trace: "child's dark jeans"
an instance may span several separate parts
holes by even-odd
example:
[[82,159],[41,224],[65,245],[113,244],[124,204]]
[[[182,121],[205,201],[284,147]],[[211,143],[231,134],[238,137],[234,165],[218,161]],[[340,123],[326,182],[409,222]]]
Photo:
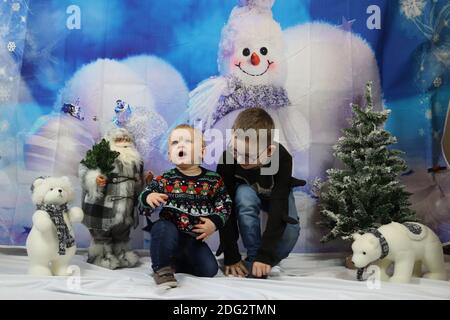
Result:
[[214,255],[207,244],[187,234],[180,232],[173,223],[167,220],[160,219],[151,227],[151,237],[150,252],[152,263],[152,269],[155,271],[167,266],[173,266],[176,273],[186,273],[201,277],[214,277],[218,271],[218,264]]
[[[247,256],[246,260],[250,265],[254,260],[261,245],[261,237],[260,214],[261,209],[268,211],[269,207],[268,202],[261,199],[256,192],[250,185],[242,184],[237,187],[236,191],[235,202],[240,233],[244,246],[247,250]],[[288,256],[294,247],[299,237],[300,228],[300,224],[287,224],[282,237],[277,245],[277,254],[280,261]],[[292,191],[289,196],[289,204],[288,215],[298,221],[298,216]]]

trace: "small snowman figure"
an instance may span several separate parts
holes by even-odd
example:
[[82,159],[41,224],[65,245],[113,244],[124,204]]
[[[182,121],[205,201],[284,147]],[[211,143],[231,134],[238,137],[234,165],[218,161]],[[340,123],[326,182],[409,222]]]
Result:
[[208,213],[208,209],[205,203],[202,203],[202,205],[200,211],[202,215],[207,215]]
[[193,215],[199,215],[199,211],[197,207],[195,206],[194,205],[191,209],[190,214]]

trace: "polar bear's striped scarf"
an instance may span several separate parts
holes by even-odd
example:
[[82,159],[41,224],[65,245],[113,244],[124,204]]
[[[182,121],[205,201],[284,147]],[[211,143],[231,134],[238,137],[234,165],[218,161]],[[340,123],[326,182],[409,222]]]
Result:
[[[385,238],[377,229],[371,229],[367,232],[372,234],[379,239],[380,244],[382,253],[381,252],[380,260],[386,257],[389,253],[389,246],[386,239]],[[367,266],[362,268],[358,268],[357,273],[357,280],[359,281],[363,281],[363,274]]]
[[46,211],[49,215],[51,220],[54,224],[56,228],[57,235],[59,243],[59,249],[58,251],[59,255],[64,255],[67,247],[68,248],[72,247],[75,243],[75,240],[70,233],[69,229],[66,223],[65,223],[63,214],[68,211],[67,204],[65,204],[58,206],[51,204],[38,204],[36,209]]

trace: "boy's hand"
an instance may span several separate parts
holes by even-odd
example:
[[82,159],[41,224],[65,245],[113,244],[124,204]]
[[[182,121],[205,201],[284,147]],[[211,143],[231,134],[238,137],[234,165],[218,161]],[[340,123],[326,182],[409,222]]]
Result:
[[225,275],[227,276],[231,275],[236,277],[244,277],[248,275],[248,271],[243,261],[239,261],[239,262],[232,265],[226,266],[225,267]]
[[263,276],[268,276],[271,271],[271,266],[267,264],[260,262],[255,261],[253,264],[252,271],[252,275],[256,277],[260,278]]
[[209,219],[204,217],[200,217],[201,223],[194,225],[194,229],[192,231],[196,233],[200,233],[200,235],[195,239],[205,241],[209,236],[215,232],[216,228],[215,224]]
[[146,200],[147,204],[154,209],[162,204],[165,204],[168,198],[168,195],[161,193],[151,193],[147,196]]

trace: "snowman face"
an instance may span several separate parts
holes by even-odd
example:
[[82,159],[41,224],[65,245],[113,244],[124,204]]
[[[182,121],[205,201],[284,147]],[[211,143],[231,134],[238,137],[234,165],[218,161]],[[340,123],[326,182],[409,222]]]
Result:
[[221,72],[224,75],[232,75],[238,78],[246,85],[268,85],[283,86],[286,74],[285,69],[284,46],[283,36],[280,27],[275,21],[268,19],[260,19],[249,17],[248,21],[239,26],[239,32],[227,34],[231,38],[224,42],[224,46],[228,46],[226,52],[222,52],[222,59],[219,59]]

